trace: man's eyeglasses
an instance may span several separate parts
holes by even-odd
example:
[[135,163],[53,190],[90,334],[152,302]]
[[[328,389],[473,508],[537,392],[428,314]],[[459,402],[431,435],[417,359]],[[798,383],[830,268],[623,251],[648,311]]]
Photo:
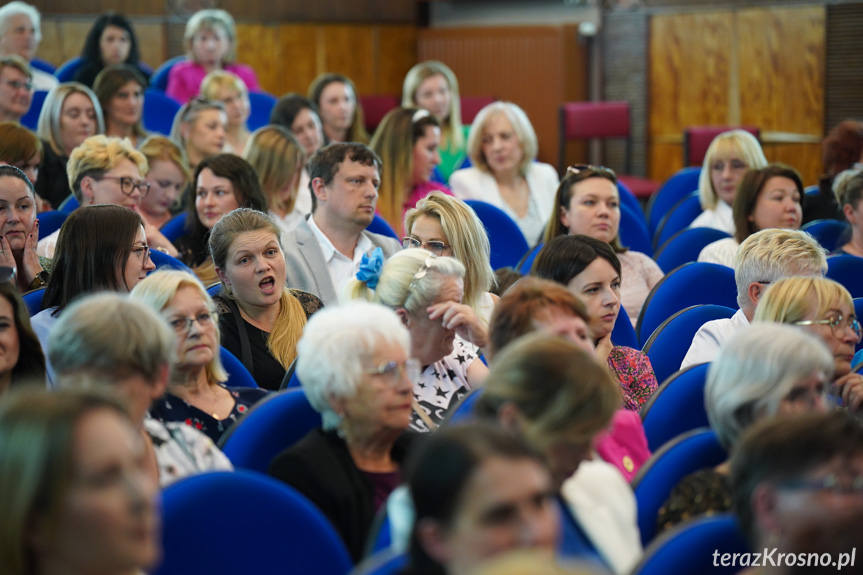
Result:
[[181,317],[175,318],[169,321],[170,326],[174,329],[177,334],[183,334],[188,332],[196,321],[201,328],[207,328],[213,325],[214,321],[213,313],[209,312],[204,312],[192,318],[188,317]]
[[846,318],[842,314],[838,314],[826,319],[816,320],[803,320],[794,322],[794,325],[802,326],[809,325],[829,325],[834,336],[840,339],[843,335],[842,331],[849,326],[855,334],[858,344],[863,336],[863,331],[861,331],[861,325],[855,317]]
[[368,374],[380,376],[390,384],[394,385],[398,383],[405,375],[410,382],[418,382],[421,371],[420,363],[417,359],[411,358],[402,363],[393,361],[382,364],[375,368],[369,369],[364,372]]
[[405,297],[400,307],[404,307],[409,299],[412,292],[417,285],[419,281],[427,275],[429,270],[432,266],[437,256],[433,254],[429,254],[421,268],[417,271],[408,287]]
[[14,80],[3,80],[3,83],[8,86],[14,90],[26,89],[29,93],[34,88],[32,82],[22,82]]
[[834,473],[830,473],[822,478],[811,480],[803,479],[787,481],[780,484],[780,488],[816,491],[829,491],[839,494],[863,494],[863,476],[859,475],[853,477]]
[[131,178],[126,177],[108,176],[100,176],[93,179],[102,180],[119,180],[121,192],[127,196],[131,196],[136,188],[140,191],[141,197],[145,197],[148,193],[150,189],[150,184],[145,181],[137,182]]
[[449,244],[439,241],[435,241],[435,240],[423,243],[419,239],[412,237],[402,237],[402,244],[405,249],[414,248],[421,248],[431,252],[438,256],[442,256],[443,252],[451,247]]

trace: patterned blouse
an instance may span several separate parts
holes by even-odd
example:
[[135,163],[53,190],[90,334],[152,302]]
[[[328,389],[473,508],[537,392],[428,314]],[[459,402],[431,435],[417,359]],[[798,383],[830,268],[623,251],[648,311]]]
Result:
[[218,449],[210,438],[193,428],[181,423],[163,423],[149,416],[144,419],[144,428],[152,441],[159,469],[160,483],[162,488],[184,477],[208,471],[233,470],[233,466],[226,456]]
[[658,387],[657,381],[648,357],[639,350],[623,346],[615,346],[610,353],[608,359],[608,365],[620,384],[623,397],[623,408],[634,411],[639,411]]
[[[425,367],[414,387],[414,398],[427,417],[436,425],[440,425],[448,414],[471,389],[467,376],[467,370],[477,357],[471,346],[459,338],[455,338],[453,352],[439,361]],[[427,432],[431,430],[423,418],[413,410],[410,428],[419,432]]]
[[702,516],[708,516],[720,513],[725,513],[731,510],[731,500],[732,492],[729,478],[713,469],[702,469],[686,476],[673,488],[668,498],[657,513],[657,534],[687,520]]

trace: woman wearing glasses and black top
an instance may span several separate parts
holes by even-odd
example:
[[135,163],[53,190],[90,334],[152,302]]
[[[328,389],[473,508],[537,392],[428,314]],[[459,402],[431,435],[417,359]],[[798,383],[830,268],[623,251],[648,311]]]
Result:
[[620,243],[619,232],[621,216],[620,201],[616,175],[612,170],[599,166],[577,165],[569,167],[557,190],[544,238],[546,243],[561,235],[584,235],[607,243],[614,249],[621,266],[621,276],[620,295],[621,303],[633,325],[637,322],[643,304],[653,288],[665,276],[657,263],[645,254],[627,249]]

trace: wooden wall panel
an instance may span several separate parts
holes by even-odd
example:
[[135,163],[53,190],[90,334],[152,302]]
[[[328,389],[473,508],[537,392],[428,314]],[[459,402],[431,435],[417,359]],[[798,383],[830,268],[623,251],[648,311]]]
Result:
[[282,74],[281,65],[282,58],[276,57],[279,53],[279,29],[276,25],[256,24],[238,24],[237,29],[237,52],[239,61],[254,68],[260,85],[263,90],[275,94]]
[[317,48],[319,52],[323,52],[323,68],[319,72],[328,71],[348,75],[352,80],[360,93],[375,93],[375,72],[375,43],[377,36],[376,28],[368,26],[328,25],[322,27]]
[[310,84],[318,73],[317,50],[318,27],[313,25],[293,24],[284,24],[280,26],[279,61],[281,65],[281,73],[279,78],[275,79],[278,83],[274,93],[279,95],[291,92],[295,92],[305,95]]
[[377,76],[378,83],[375,89],[376,93],[401,95],[404,78],[411,67],[417,63],[417,29],[413,27],[399,26],[382,26],[379,30],[379,40],[378,44],[380,52],[379,58],[380,66]]

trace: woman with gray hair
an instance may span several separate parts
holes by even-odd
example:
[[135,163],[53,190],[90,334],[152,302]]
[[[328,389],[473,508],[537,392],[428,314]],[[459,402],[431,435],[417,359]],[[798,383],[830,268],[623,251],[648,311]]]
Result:
[[417,360],[409,358],[410,336],[397,315],[384,306],[362,302],[351,302],[341,306],[322,310],[311,317],[298,344],[297,374],[311,405],[322,415],[322,427],[314,430],[273,460],[268,473],[300,491],[321,509],[341,535],[354,560],[359,561],[377,509],[401,481],[400,468],[411,438],[405,433],[411,420],[411,392],[419,367]]
[[356,279],[348,282],[346,294],[350,299],[365,299],[383,304],[395,311],[410,333],[412,354],[420,363],[422,370],[414,380],[412,428],[424,432],[436,429],[460,399],[484,380],[489,371],[478,358],[475,348],[485,348],[488,338],[487,329],[470,306],[463,304],[465,266],[455,258],[440,257],[421,249],[409,249],[396,253],[384,265],[382,252],[378,247],[370,257],[364,256]]
[[[826,412],[828,408],[826,389],[834,372],[834,361],[824,343],[815,336],[790,326],[758,322],[734,337],[722,348],[708,371],[705,393],[705,406],[711,426],[723,447],[730,452],[743,432],[756,422],[766,418],[812,412]],[[700,470],[685,477],[673,490],[657,515],[658,530],[664,530],[684,520],[705,514],[728,512],[731,507],[731,492],[728,476],[730,464],[726,461],[714,468]]]

